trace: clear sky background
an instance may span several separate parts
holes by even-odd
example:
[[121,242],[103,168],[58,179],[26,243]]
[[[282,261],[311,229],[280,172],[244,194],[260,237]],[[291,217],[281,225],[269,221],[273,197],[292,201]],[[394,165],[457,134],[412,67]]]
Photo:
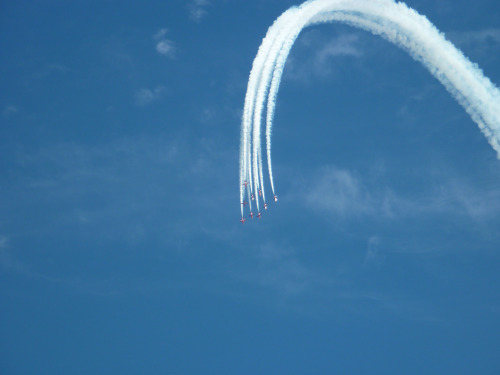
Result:
[[[273,138],[273,166],[279,203],[271,202],[262,219],[240,224],[238,169],[240,121],[248,75],[260,42],[275,18],[296,2],[287,0],[123,1],[2,0],[0,8],[0,374],[500,374],[500,162],[475,123],[426,70],[398,48],[371,34],[343,25],[323,25],[304,30],[291,51],[279,93]],[[407,4],[426,16],[498,86],[500,82],[500,3],[496,0],[410,0]]]

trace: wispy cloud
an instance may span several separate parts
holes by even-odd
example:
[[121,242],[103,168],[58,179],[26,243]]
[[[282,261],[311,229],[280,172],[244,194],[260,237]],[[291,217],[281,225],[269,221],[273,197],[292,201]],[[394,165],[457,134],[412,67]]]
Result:
[[454,43],[461,45],[493,44],[500,44],[500,29],[496,28],[491,28],[475,31],[453,31],[446,34]]
[[210,5],[210,2],[207,0],[192,0],[188,5],[190,16],[191,19],[196,22],[200,22],[203,17],[207,15],[206,7]]
[[0,271],[12,273],[26,278],[53,283],[61,284],[84,293],[102,296],[105,296],[118,293],[107,290],[101,281],[97,281],[91,282],[82,280],[77,277],[67,278],[57,277],[46,274],[40,273],[30,265],[24,263],[16,258],[9,244],[9,239],[4,235],[0,235]]
[[228,272],[234,279],[252,286],[249,290],[239,287],[233,293],[255,300],[275,308],[284,309],[289,312],[316,316],[338,314],[343,315],[347,312],[360,316],[370,313],[390,314],[413,320],[437,320],[438,316],[429,301],[422,301],[402,295],[390,287],[372,286],[366,278],[367,273],[379,272],[371,266],[379,266],[384,262],[385,256],[380,247],[381,241],[379,236],[370,236],[367,243],[368,248],[364,262],[356,265],[344,258],[337,258],[337,263],[324,267],[316,262],[306,261],[305,253],[311,251],[307,247],[301,250],[290,245],[268,242],[248,247],[248,257],[240,253],[227,265]]
[[327,166],[318,170],[307,187],[302,187],[298,190],[306,191],[305,200],[306,206],[335,218],[346,219],[364,216],[392,219],[444,213],[463,216],[475,220],[490,219],[500,214],[500,191],[495,187],[487,187],[479,188],[466,181],[456,177],[447,177],[439,184],[432,187],[429,191],[421,193],[417,196],[404,196],[399,193],[389,186],[368,181],[352,171],[341,169],[331,166]]
[[446,37],[462,49],[468,54],[470,54],[474,57],[480,57],[481,61],[490,61],[494,64],[494,58],[491,56],[496,56],[496,52],[500,46],[500,28],[490,28],[474,31],[453,31],[446,33]]
[[[45,207],[61,206],[65,209],[48,213],[43,221],[34,220],[19,230],[23,233],[35,229],[41,232],[70,227],[75,228],[92,228],[93,234],[90,238],[101,236],[109,239],[112,232],[114,238],[123,237],[120,241],[140,242],[151,233],[169,243],[171,237],[173,242],[191,238],[193,222],[199,223],[213,217],[211,210],[221,207],[219,199],[227,202],[227,196],[221,196],[227,175],[227,161],[232,159],[226,155],[215,156],[200,142],[195,146],[181,136],[168,133],[154,137],[138,136],[133,138],[125,137],[103,144],[88,145],[71,143],[51,144],[18,156],[17,163],[34,172],[25,174],[22,179],[11,178],[11,184],[5,187],[4,195],[12,197],[21,190],[24,195],[23,200],[6,198],[10,204],[4,209],[4,218],[22,216],[21,212],[30,211],[34,202]],[[204,186],[202,195],[199,181],[213,176],[216,170],[221,175],[213,189],[218,191],[210,191],[211,187]],[[181,204],[183,215],[165,215],[164,207],[175,211]],[[175,236],[163,227],[165,219],[169,221]],[[92,201],[100,204],[89,204],[85,197],[93,195]],[[151,222],[147,217],[157,215],[158,220]],[[206,199],[209,195],[218,197],[214,199]],[[221,150],[214,146],[215,152]]]
[[[306,33],[300,38],[287,63],[285,78],[300,81],[308,81],[315,77],[323,78],[331,76],[335,73],[336,64],[335,59],[341,57],[359,58],[363,56],[363,52],[360,45],[360,39],[359,34],[354,33],[342,34],[333,38],[324,36],[319,30],[313,30]],[[294,56],[301,56],[297,58]]]
[[8,117],[6,116],[11,116],[16,114],[19,112],[19,108],[17,106],[11,105],[9,105],[5,107],[2,113],[3,113],[3,116]]
[[128,72],[136,67],[136,61],[134,55],[130,53],[129,49],[123,39],[120,35],[112,35],[107,41],[103,47],[103,51],[104,57],[108,64],[117,69]]
[[367,214],[372,214],[377,211],[372,198],[371,194],[356,175],[350,171],[339,169],[330,166],[322,168],[317,174],[306,193],[306,205],[320,211],[326,212],[332,215],[343,218]]
[[480,220],[494,217],[499,215],[500,211],[500,190],[497,188],[490,188],[486,187],[480,191],[467,183],[458,179],[455,179],[444,185],[440,186],[439,193],[435,198],[435,202],[442,202],[440,205],[444,210],[453,211],[464,214],[476,220]]
[[382,262],[383,260],[383,256],[381,251],[380,250],[380,238],[377,236],[371,236],[368,240],[367,247],[367,251],[365,257],[364,263],[367,264],[378,264]]
[[274,288],[287,295],[300,293],[306,290],[308,286],[314,279],[312,272],[307,269],[304,265],[299,262],[293,249],[277,246],[274,244],[268,243],[261,246],[258,256],[259,268],[259,272],[257,276],[259,283],[263,286]]
[[2,235],[0,235],[0,249],[3,249],[7,247],[7,244],[8,240],[6,236]]
[[156,51],[160,54],[169,58],[175,58],[175,46],[172,40],[166,38],[167,32],[168,34],[168,29],[162,28],[152,37],[156,42]]
[[56,72],[60,74],[66,74],[69,70],[70,69],[66,66],[62,64],[58,63],[49,63],[47,66],[47,70],[50,72]]
[[256,248],[252,247],[249,257],[241,257],[241,264],[236,266],[233,263],[229,272],[236,278],[250,284],[255,285],[284,297],[298,296],[308,292],[315,286],[328,284],[328,280],[322,275],[316,271],[310,268],[300,261],[298,251],[292,247],[269,242],[260,245]]
[[4,271],[12,271],[25,276],[31,276],[31,272],[29,267],[17,260],[11,253],[9,243],[9,238],[4,235],[0,235],[0,268]]
[[63,76],[67,74],[70,70],[70,68],[60,63],[54,62],[50,63],[46,63],[41,65],[39,69],[35,74],[34,77],[37,79],[41,79],[52,78],[58,75]]
[[[226,172],[233,167],[234,150],[224,150],[211,139],[195,141],[170,131],[153,136],[139,136],[119,138],[109,142],[93,144],[77,143],[47,144],[16,155],[16,165],[23,165],[14,173],[23,178],[10,178],[2,193],[7,203],[3,209],[3,221],[23,223],[9,231],[13,232],[11,245],[8,236],[0,236],[0,271],[53,282],[90,293],[103,294],[127,290],[131,287],[144,290],[153,287],[165,287],[165,283],[141,277],[129,285],[130,275],[124,278],[117,274],[112,275],[87,273],[84,266],[71,274],[62,268],[48,266],[44,260],[30,257],[31,253],[16,238],[32,238],[35,244],[39,238],[50,238],[66,232],[75,245],[80,242],[79,236],[84,232],[84,249],[125,247],[152,250],[149,254],[157,261],[156,249],[160,248],[158,257],[165,260],[165,251],[182,253],[205,253],[200,248],[200,238],[206,231],[228,232],[226,224],[233,225],[235,221],[232,211],[222,209],[224,203],[231,200],[227,187],[233,177]],[[175,285],[181,283],[174,277],[168,278]],[[199,184],[214,177],[214,183]],[[57,251],[47,246],[47,252]],[[135,283],[145,283],[138,287]]]
[[145,88],[143,88],[137,91],[134,95],[134,101],[136,105],[140,106],[144,106],[149,104],[154,101],[159,99],[165,90],[164,86],[159,86],[153,89]]
[[201,122],[205,124],[209,124],[209,123],[213,122],[217,115],[217,112],[215,108],[211,107],[209,108],[207,108],[203,109],[201,116]]

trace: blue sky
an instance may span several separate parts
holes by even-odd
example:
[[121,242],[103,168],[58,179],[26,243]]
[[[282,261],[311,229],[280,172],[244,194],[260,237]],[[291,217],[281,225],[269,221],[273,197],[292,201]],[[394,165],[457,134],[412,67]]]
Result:
[[[261,40],[274,20],[295,1],[127,1],[3,1],[0,6],[0,169],[0,373],[5,374],[59,373],[84,374],[367,374],[497,374],[500,370],[500,251],[500,161],[470,117],[420,64],[383,39],[344,25],[323,25],[306,29],[297,40],[287,63],[277,103],[273,137],[273,168],[279,203],[272,202],[262,220],[240,224],[238,166],[240,122],[248,75]],[[500,82],[500,5],[493,0],[407,1],[408,5],[426,16],[498,86]]]

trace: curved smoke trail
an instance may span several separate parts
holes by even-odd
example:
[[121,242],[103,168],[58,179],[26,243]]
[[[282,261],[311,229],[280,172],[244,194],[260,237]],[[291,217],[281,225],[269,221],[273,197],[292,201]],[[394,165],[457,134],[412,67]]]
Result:
[[[292,8],[277,19],[266,35],[253,65],[248,86],[242,125],[242,146],[240,160],[240,181],[252,177],[251,152],[254,163],[253,167],[254,187],[263,186],[260,139],[260,123],[265,100],[267,95],[266,137],[268,166],[271,186],[274,195],[274,185],[271,164],[271,140],[272,124],[280,81],[288,55],[296,39],[303,28],[309,25],[334,21],[343,22],[381,36],[405,50],[416,60],[421,62],[446,88],[477,124],[500,158],[500,92],[482,73],[480,69],[472,63],[458,50],[424,17],[402,3],[396,3],[392,0],[309,0],[297,8]],[[253,149],[250,153],[250,141],[253,145]],[[253,141],[250,136],[253,129]],[[265,49],[265,54],[260,52]]]
[[[295,13],[295,8],[291,8],[281,15],[268,30],[267,34],[262,43],[254,60],[248,83],[244,106],[240,146],[240,202],[243,202],[245,190],[245,181],[248,182],[249,189],[248,198],[249,205],[251,208],[250,192],[252,189],[252,175],[250,151],[250,136],[255,98],[256,94],[255,90],[261,80],[261,74],[262,66],[265,62],[270,49],[272,47],[275,37],[274,33],[278,33],[283,30],[282,25]],[[243,204],[240,212],[243,217]]]

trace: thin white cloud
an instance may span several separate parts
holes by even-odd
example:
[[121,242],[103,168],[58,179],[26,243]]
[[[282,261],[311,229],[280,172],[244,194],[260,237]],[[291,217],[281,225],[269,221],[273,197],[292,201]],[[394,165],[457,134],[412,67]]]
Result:
[[[50,207],[54,204],[62,204],[65,209],[59,212],[51,212],[41,221],[35,221],[21,229],[27,232],[34,231],[48,233],[70,227],[92,228],[93,237],[113,238],[134,243],[141,242],[150,231],[161,233],[167,243],[170,235],[163,227],[157,232],[155,224],[146,225],[146,220],[139,219],[134,215],[157,210],[176,187],[169,185],[169,181],[192,162],[185,151],[188,146],[179,138],[149,137],[137,136],[133,138],[124,138],[92,146],[71,143],[51,145],[19,155],[18,164],[28,166],[39,173],[29,174],[19,183],[13,181],[9,191],[19,190],[25,192],[23,201],[10,199],[10,206],[5,211],[4,216],[30,208],[32,202]],[[89,205],[79,198],[87,194],[93,194],[103,197],[103,204]],[[187,200],[187,194],[175,194],[177,201]],[[119,221],[124,217],[134,217],[133,220]],[[146,185],[145,180],[156,181]],[[191,195],[189,202],[194,201]]]
[[70,69],[66,66],[62,64],[58,63],[50,63],[49,65],[48,63],[47,69],[51,71],[60,73],[61,74],[66,74],[69,70]]
[[202,111],[201,118],[201,122],[205,124],[209,124],[213,122],[215,119],[217,115],[217,112],[215,108],[211,107],[212,108],[206,108]]
[[67,74],[70,70],[70,68],[60,63],[56,62],[50,63],[45,63],[41,65],[39,69],[34,75],[35,79],[40,79],[55,78],[58,76],[63,76]]
[[489,70],[489,63],[493,67],[495,67],[495,61],[494,57],[500,46],[500,28],[490,28],[474,31],[454,31],[446,33],[446,37],[475,59],[479,59],[482,63],[484,69]]
[[495,45],[500,44],[500,29],[496,28],[491,28],[475,31],[453,31],[446,34],[454,43],[461,45],[476,45],[493,44]]
[[102,282],[86,282],[81,279],[76,277],[72,278],[64,278],[56,277],[39,272],[30,265],[24,263],[17,259],[11,250],[9,244],[9,239],[4,235],[0,235],[0,270],[10,272],[24,277],[41,281],[47,281],[53,283],[57,283],[66,285],[82,292],[97,295],[107,295],[116,294],[116,292],[105,290]]
[[136,60],[135,56],[131,54],[126,44],[123,39],[120,35],[112,35],[108,40],[103,47],[103,52],[106,62],[114,68],[119,70],[123,72],[126,71],[127,73],[136,68]]
[[143,88],[137,91],[134,95],[134,101],[136,105],[141,106],[145,106],[156,100],[158,100],[161,96],[165,89],[163,86],[159,86],[153,89],[145,88]]
[[9,239],[6,235],[0,235],[0,269],[6,270],[13,271],[26,276],[31,276],[31,272],[29,268],[24,264],[17,260],[10,252]]
[[346,217],[357,216],[361,214],[371,214],[376,211],[371,195],[358,178],[353,173],[330,166],[321,169],[310,185],[311,186],[307,191],[305,199],[306,205],[320,211],[326,212],[332,215],[340,217]]
[[444,213],[463,216],[477,221],[492,218],[500,214],[500,191],[495,187],[477,187],[466,181],[448,176],[443,176],[444,180],[438,188],[434,188],[417,196],[404,197],[397,193],[390,187],[366,181],[355,173],[350,171],[330,166],[320,169],[312,179],[307,187],[300,187],[298,191],[305,191],[305,205],[309,208],[335,218],[346,219],[364,216],[392,219]]
[[500,190],[497,188],[489,188],[485,187],[483,190],[479,191],[464,181],[454,180],[443,186],[439,189],[439,195],[437,201],[442,202],[443,209],[455,211],[477,220],[492,218],[499,215],[500,211]]
[[19,108],[17,106],[11,105],[9,105],[4,108],[3,112],[2,112],[5,117],[14,115],[18,113],[19,112]]
[[334,39],[329,42],[322,48],[316,53],[316,59],[321,62],[323,62],[330,58],[338,56],[353,56],[358,57],[362,55],[361,51],[356,44],[359,38],[356,34],[344,34]]
[[163,55],[171,58],[174,56],[174,52],[175,50],[172,41],[165,39],[166,40],[159,41],[156,46],[156,48],[157,52]]
[[162,27],[152,38],[156,41],[156,51],[160,54],[169,58],[175,58],[175,46],[172,40],[166,38],[167,32],[168,34],[168,29]]
[[251,254],[249,258],[244,258],[245,262],[235,268],[233,264],[230,271],[236,278],[261,287],[266,290],[271,290],[282,296],[288,297],[301,295],[310,290],[316,286],[328,284],[328,280],[316,271],[311,269],[300,261],[296,250],[290,247],[267,242],[261,245],[257,248],[252,248]]
[[160,40],[164,38],[168,32],[168,29],[166,28],[162,28],[157,31],[157,33],[152,37],[156,40]]
[[380,250],[380,241],[379,237],[375,236],[371,236],[368,241],[367,247],[367,251],[365,257],[364,263],[367,264],[377,264],[381,262],[383,257]]
[[7,247],[8,242],[8,238],[4,235],[0,235],[0,249],[3,249]]
[[207,15],[206,7],[210,5],[210,2],[207,0],[192,0],[188,6],[190,14],[190,18],[194,21],[196,22],[200,22],[203,17]]
[[332,76],[335,72],[336,63],[335,59],[341,57],[359,58],[363,56],[363,52],[360,46],[360,39],[359,34],[353,33],[348,33],[339,35],[333,38],[327,37],[317,30],[312,30],[304,34],[299,41],[296,52],[292,52],[292,54],[287,62],[285,78],[297,81],[308,81],[316,77],[321,78]]

